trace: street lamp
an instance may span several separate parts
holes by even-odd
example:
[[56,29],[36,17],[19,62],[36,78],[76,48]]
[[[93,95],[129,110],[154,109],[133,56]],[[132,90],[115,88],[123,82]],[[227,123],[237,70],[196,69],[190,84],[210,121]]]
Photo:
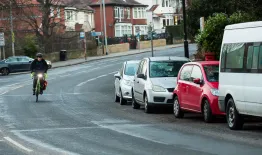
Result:
[[189,58],[189,51],[188,47],[187,32],[187,28],[186,17],[186,13],[185,0],[182,0],[183,14],[183,19],[184,23],[183,21],[184,25],[184,51],[185,57]]

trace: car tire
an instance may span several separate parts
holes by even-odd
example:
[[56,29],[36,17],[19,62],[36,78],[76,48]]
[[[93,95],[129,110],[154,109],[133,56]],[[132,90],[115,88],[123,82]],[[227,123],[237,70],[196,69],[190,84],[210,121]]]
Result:
[[207,123],[211,123],[213,121],[214,117],[212,113],[212,112],[209,101],[206,99],[205,98],[203,105],[202,114],[203,112],[204,121]]
[[184,117],[184,113],[181,108],[178,97],[176,96],[174,99],[173,110],[174,116],[177,118],[183,118]]
[[48,65],[48,69],[51,69],[53,67],[50,65]]
[[118,96],[117,95],[116,88],[115,90],[115,102],[119,102],[120,101],[120,97]]
[[127,100],[123,98],[122,92],[120,88],[119,92],[120,90],[120,105],[125,105],[127,102]]
[[3,76],[9,75],[10,71],[8,68],[3,68],[2,67],[1,72]]
[[148,98],[146,94],[144,96],[144,102],[145,108],[144,106],[145,110],[145,113],[152,113],[153,111],[153,107],[148,104]]
[[140,109],[140,105],[136,102],[134,95],[134,92],[132,90],[132,108],[135,109]]
[[226,113],[226,117],[228,126],[231,130],[239,130],[243,128],[244,121],[243,118],[238,112],[235,106],[234,100],[231,98],[230,98],[227,103]]

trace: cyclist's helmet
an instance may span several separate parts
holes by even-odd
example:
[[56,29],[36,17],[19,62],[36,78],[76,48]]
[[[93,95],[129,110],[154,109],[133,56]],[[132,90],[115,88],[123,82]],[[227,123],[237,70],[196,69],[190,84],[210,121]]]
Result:
[[36,56],[38,58],[42,58],[43,56],[43,54],[41,53],[37,53]]

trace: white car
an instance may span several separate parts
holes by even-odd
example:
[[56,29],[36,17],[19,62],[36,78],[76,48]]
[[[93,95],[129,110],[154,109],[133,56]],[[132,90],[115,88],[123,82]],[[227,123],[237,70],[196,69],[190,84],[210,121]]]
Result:
[[120,102],[121,106],[122,105],[126,104],[127,100],[131,100],[132,98],[131,91],[134,79],[134,76],[136,72],[139,62],[139,61],[134,60],[132,61],[128,61],[124,62],[120,70],[117,74],[113,75],[115,76],[115,102]]
[[181,67],[186,63],[190,61],[188,58],[182,57],[153,57],[151,58],[144,58],[139,64],[134,80],[134,86],[132,90],[132,107],[135,109],[139,109],[141,105],[145,107],[145,112],[148,113],[152,112],[152,107],[155,106],[162,106],[160,105],[169,106],[173,106],[173,92],[176,86],[177,82],[177,76]]

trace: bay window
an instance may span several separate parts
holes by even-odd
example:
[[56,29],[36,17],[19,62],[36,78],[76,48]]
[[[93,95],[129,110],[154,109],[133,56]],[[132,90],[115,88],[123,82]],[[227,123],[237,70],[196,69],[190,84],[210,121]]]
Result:
[[140,31],[140,35],[147,35],[148,33],[148,26],[146,25],[135,25],[134,28],[134,34],[136,34],[136,29],[139,29]]
[[74,12],[70,10],[71,11],[67,11],[65,12],[66,20],[69,21],[73,21],[74,19]]
[[134,8],[133,9],[134,19],[145,19],[146,17],[146,9],[142,7],[136,7]]
[[126,8],[127,14],[127,18],[130,19],[130,8]]
[[118,23],[120,24],[116,24],[115,27],[115,37],[123,37],[125,35],[132,35],[132,24]]

